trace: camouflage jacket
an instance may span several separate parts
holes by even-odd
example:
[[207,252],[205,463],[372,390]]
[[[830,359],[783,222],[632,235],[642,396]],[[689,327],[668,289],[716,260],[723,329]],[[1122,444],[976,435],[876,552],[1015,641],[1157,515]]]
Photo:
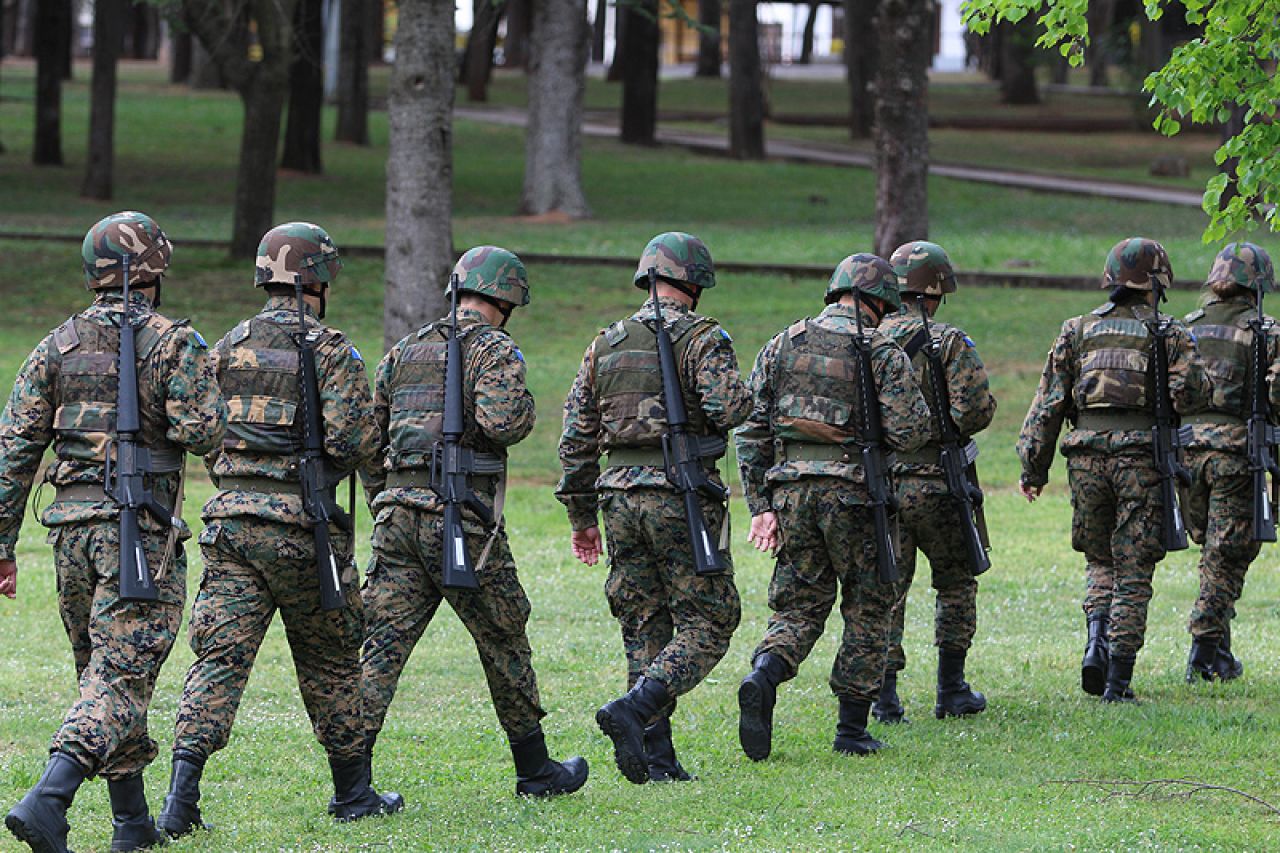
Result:
[[[138,362],[139,401],[145,423],[150,420],[163,424],[164,439],[192,453],[203,454],[215,446],[223,435],[227,411],[220,397],[204,339],[184,322],[172,323],[145,361]],[[31,485],[46,448],[55,440],[55,414],[60,410],[58,387],[62,354],[52,331],[36,346],[19,371],[6,408],[0,418],[0,559],[11,559]],[[42,513],[41,520],[46,527],[80,521],[116,518],[117,512],[113,501],[55,501]],[[59,459],[46,469],[45,480],[56,485],[103,482],[102,462]],[[118,292],[101,292],[91,306],[75,317],[118,327],[124,302]],[[178,474],[156,475],[154,491],[162,501],[171,500],[177,488]],[[134,293],[131,299],[135,320],[150,318],[155,313],[143,295]],[[115,400],[116,391],[114,377],[104,375],[104,399]],[[146,513],[142,515],[144,525],[154,524]]]
[[[557,499],[566,506],[572,529],[581,530],[597,524],[597,498],[600,489],[669,488],[665,471],[661,467],[643,465],[606,467],[602,473],[599,461],[602,451],[603,431],[594,371],[597,337],[588,348],[566,401],[559,453],[563,474],[556,492]],[[691,392],[708,424],[717,431],[726,433],[742,422],[749,412],[751,403],[750,392],[743,382],[729,335],[713,321],[692,339],[679,366],[681,388]],[[678,317],[691,314],[691,308],[679,300],[660,298],[661,309],[669,329]],[[629,319],[642,323],[652,319],[654,312],[653,299],[648,299]]]
[[[523,356],[511,337],[505,330],[491,325],[479,310],[460,307],[458,311],[458,328],[480,327],[467,335],[464,350],[463,395],[474,422],[465,424],[467,434],[477,432],[491,448],[504,449],[518,443],[529,435],[535,423],[535,404],[526,384],[526,367]],[[388,455],[390,444],[389,431],[396,392],[396,368],[404,350],[419,340],[419,332],[414,332],[397,342],[382,359],[376,371],[374,387],[374,410],[379,436],[379,451],[365,470],[365,483],[375,510],[395,504],[434,511],[442,510],[439,501],[430,489],[414,487],[385,488],[387,471],[392,467]],[[481,482],[493,485],[474,487],[485,504],[492,504],[495,478],[482,478]],[[425,328],[449,324],[447,317]]]
[[[736,445],[741,475],[749,509],[753,517],[771,509],[772,484],[816,476],[840,477],[861,484],[863,479],[861,462],[853,455],[850,461],[824,461],[778,460],[774,422],[779,355],[787,329],[770,339],[758,355],[749,380],[754,399],[751,415],[736,434]],[[872,348],[871,356],[887,449],[908,452],[922,449],[929,437],[929,410],[906,354],[886,334],[869,328]],[[836,303],[826,307],[812,322],[822,328],[852,336],[856,331],[854,308]]]
[[[376,454],[378,437],[366,368],[360,353],[340,331],[323,326],[308,305],[306,310],[309,333],[316,334],[316,365],[320,396],[325,456],[335,472],[353,472]],[[297,443],[290,453],[251,452],[238,447],[229,429],[222,447],[204,458],[215,483],[237,478],[252,478],[297,483],[297,460],[301,444],[300,412],[292,421]],[[220,490],[205,504],[201,515],[205,519],[251,516],[284,523],[306,523],[300,495],[281,492]],[[218,380],[223,381],[230,369],[255,369],[245,361],[255,358],[255,351],[242,346],[249,333],[249,321],[245,321],[222,337],[212,349]],[[255,319],[278,325],[289,332],[297,332],[297,304],[292,297],[278,296],[270,298]],[[240,411],[245,405],[262,405],[263,397],[232,400],[231,420],[261,420],[252,413]],[[296,376],[300,367],[293,353],[286,368]]]
[[[960,328],[930,320],[929,331],[941,344],[941,357],[950,404],[950,417],[963,440],[987,428],[992,421],[996,408],[996,401],[990,391],[986,370],[973,342]],[[923,331],[924,325],[917,311],[905,308],[884,318],[878,329],[900,346],[905,347]],[[915,377],[932,412],[936,413],[937,405],[930,382],[927,359],[921,346],[911,358]],[[900,462],[895,469],[898,473],[919,476],[942,476],[942,469],[937,465]],[[936,455],[941,437],[936,414],[929,418],[929,442],[922,451]]]
[[[1022,482],[1029,486],[1043,486],[1047,481],[1056,443],[1064,420],[1078,418],[1072,397],[1081,366],[1076,349],[1080,326],[1088,314],[1066,320],[1048,355],[1038,389],[1024,421],[1016,449],[1022,463]],[[1170,394],[1176,413],[1187,414],[1200,410],[1208,400],[1210,385],[1192,335],[1180,322],[1174,321],[1168,348]],[[1083,451],[1111,453],[1149,448],[1152,436],[1149,429],[1093,431],[1073,428],[1061,442],[1064,456]],[[1116,307],[1112,313],[1117,317],[1145,319],[1152,316],[1151,309],[1144,304]]]

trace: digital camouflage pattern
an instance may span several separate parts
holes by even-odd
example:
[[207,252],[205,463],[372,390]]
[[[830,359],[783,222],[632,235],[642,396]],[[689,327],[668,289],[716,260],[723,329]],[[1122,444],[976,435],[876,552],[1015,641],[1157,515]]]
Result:
[[107,216],[92,227],[87,233],[82,244],[82,257],[86,278],[86,287],[91,290],[123,287],[123,255],[130,254],[130,285],[150,283],[164,275],[172,257],[172,244],[153,219],[145,214],[134,211],[125,211]]
[[461,256],[453,269],[450,283],[446,289],[446,298],[452,294],[452,275],[458,278],[460,291],[477,293],[504,301],[516,306],[527,306],[530,301],[528,276],[525,266],[513,252],[494,246],[481,246],[470,249]]
[[258,651],[277,610],[281,615],[304,704],[318,740],[330,756],[349,759],[363,755],[364,745],[359,656],[364,624],[355,565],[350,553],[350,537],[332,529],[334,553],[340,562],[347,607],[332,611],[321,611],[312,532],[303,526],[246,516],[211,519],[200,537],[204,571],[191,615],[190,645],[197,658],[188,671],[178,711],[173,748],[207,756],[225,747]]
[[654,268],[658,277],[686,283],[702,288],[715,287],[715,271],[711,254],[703,241],[692,235],[682,232],[666,232],[651,239],[642,253],[634,279],[635,286],[648,289],[648,270]]
[[1207,285],[1219,282],[1231,282],[1254,292],[1271,292],[1275,287],[1273,266],[1269,254],[1259,246],[1248,242],[1228,244],[1217,256],[1206,280]]
[[889,260],[897,275],[901,291],[932,296],[940,296],[955,292],[957,288],[957,282],[951,262],[945,250],[937,244],[926,241],[915,241],[901,245],[895,250]]
[[1160,243],[1146,238],[1132,237],[1121,241],[1115,245],[1107,256],[1101,287],[1106,290],[1120,285],[1137,290],[1151,291],[1153,282],[1166,289],[1173,285],[1173,274],[1167,252]]
[[1202,547],[1199,568],[1199,594],[1190,614],[1188,629],[1196,639],[1223,638],[1235,616],[1235,605],[1242,594],[1246,573],[1260,552],[1261,543],[1252,540],[1252,482],[1248,458],[1244,453],[1203,448],[1188,452],[1186,463],[1194,479],[1182,502],[1189,536]]
[[[255,273],[255,284],[260,287],[270,283],[293,285],[331,284],[337,277],[342,266],[338,251],[327,232],[315,224],[303,222],[292,222],[276,226],[264,235],[258,246]],[[295,276],[300,276],[300,282],[295,280]]]
[[877,256],[866,253],[858,253],[845,258],[834,270],[827,287],[825,301],[829,304],[837,301],[843,294],[857,290],[883,300],[896,310],[902,305],[897,273],[890,264]]

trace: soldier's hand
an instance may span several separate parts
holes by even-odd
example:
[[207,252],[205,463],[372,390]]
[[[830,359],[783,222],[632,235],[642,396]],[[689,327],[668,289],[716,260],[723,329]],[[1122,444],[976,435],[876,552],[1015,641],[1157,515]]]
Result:
[[16,597],[17,564],[15,560],[0,560],[0,594],[12,599]]
[[748,538],[749,542],[760,551],[775,554],[780,544],[778,533],[778,526],[777,515],[772,511],[767,511],[759,515],[752,517]]
[[1022,494],[1028,502],[1034,502],[1040,495],[1044,486],[1034,486],[1030,485],[1025,482],[1020,482],[1019,487]]
[[571,539],[571,545],[574,556],[588,566],[593,566],[598,562],[603,550],[601,535],[598,526],[593,526],[582,530],[573,531]]

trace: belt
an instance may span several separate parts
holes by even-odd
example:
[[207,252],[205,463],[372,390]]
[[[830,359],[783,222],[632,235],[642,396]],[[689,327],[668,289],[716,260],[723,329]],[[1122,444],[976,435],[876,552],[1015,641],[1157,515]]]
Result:
[[[434,486],[430,470],[421,468],[395,470],[388,472],[384,488],[407,488],[430,489]],[[494,479],[502,473],[501,469],[490,474],[487,469],[483,472],[474,470],[471,475],[473,479]]]
[[[75,483],[71,484],[55,486],[54,502],[109,502],[114,503],[114,499],[104,491],[104,487],[100,484],[94,483]],[[171,514],[176,496],[171,496],[168,501],[158,498],[157,499]]]
[[1222,426],[1222,425],[1241,426],[1247,426],[1245,419],[1235,415],[1219,412],[1204,412],[1186,416],[1181,419],[1181,423],[1185,425],[1200,424]]
[[[655,467],[665,467],[665,458],[661,447],[619,447],[608,450],[607,467],[611,468],[640,466]],[[700,436],[696,438],[698,452],[705,467],[711,470],[716,470],[716,461],[725,455],[728,443],[720,436]]]
[[272,494],[284,494],[298,496],[302,494],[301,483],[296,481],[283,481],[265,477],[245,476],[226,476],[218,479],[217,485],[220,490],[227,491],[239,491]]
[[923,465],[939,465],[941,449],[938,445],[930,444],[923,448],[912,452],[896,452],[896,462],[901,463]]
[[1098,431],[1149,430],[1155,426],[1154,414],[1145,412],[1118,410],[1092,409],[1080,411],[1076,419],[1076,429]]
[[832,462],[855,464],[861,464],[861,445],[841,445],[824,443],[792,442],[782,442],[781,453],[783,461]]

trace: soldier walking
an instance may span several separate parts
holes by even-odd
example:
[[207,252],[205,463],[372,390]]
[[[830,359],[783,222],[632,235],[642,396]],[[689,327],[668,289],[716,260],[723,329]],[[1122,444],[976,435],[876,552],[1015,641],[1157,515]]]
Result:
[[[556,494],[568,510],[573,554],[586,565],[595,565],[603,550],[596,509],[603,509],[611,565],[604,589],[612,612],[620,625],[627,666],[627,694],[601,707],[596,720],[613,742],[617,766],[631,783],[690,780],[675,754],[670,719],[678,698],[698,685],[724,656],[741,613],[728,550],[726,505],[698,497],[707,526],[728,569],[719,573],[697,574],[682,496],[669,483],[662,444],[669,430],[656,336],[655,305],[651,297],[633,314],[604,329],[590,344],[567,400],[559,452],[564,473]],[[751,397],[740,376],[730,336],[714,320],[695,312],[702,294],[717,283],[712,258],[703,241],[680,231],[656,235],[644,250],[633,280],[636,287],[648,289],[651,269],[656,277],[656,299],[672,344],[679,389],[707,476],[720,487],[716,461],[726,450],[726,434],[748,415]],[[600,455],[608,455],[602,472]]]
[[[96,294],[92,306],[68,319],[40,342],[21,368],[0,423],[0,594],[16,595],[15,547],[29,490],[46,448],[53,443],[56,457],[44,477],[56,489],[53,503],[41,514],[54,550],[60,612],[74,655],[80,694],[54,738],[45,774],[4,820],[11,833],[40,853],[67,851],[67,810],[84,779],[99,775],[107,779],[112,812],[112,851],[139,850],[162,842],[145,802],[143,770],[158,754],[146,722],[156,678],[180,627],[186,591],[186,561],[182,542],[191,534],[178,518],[169,529],[147,514],[140,514],[141,545],[154,576],[155,600],[125,600],[120,596],[120,507],[105,493],[105,467],[116,435],[119,370],[137,370],[139,442],[151,455],[144,482],[166,513],[179,517],[182,473],[187,452],[204,454],[221,439],[227,418],[205,342],[185,321],[174,321],[156,312],[173,247],[155,222],[143,213],[128,211],[103,218],[85,236],[82,253],[88,289]],[[119,365],[121,326],[127,320],[134,328],[136,363]],[[129,304],[122,298],[126,261],[130,279]]]
[[[1066,320],[1049,353],[1037,393],[1026,416],[1017,447],[1022,464],[1021,492],[1031,502],[1043,491],[1064,419],[1074,424],[1062,442],[1072,497],[1072,547],[1086,556],[1087,590],[1083,604],[1089,634],[1080,678],[1083,690],[1108,702],[1135,701],[1130,685],[1137,653],[1143,645],[1153,572],[1166,552],[1162,539],[1164,503],[1160,493],[1161,477],[1153,457],[1156,382],[1152,327],[1160,320],[1155,310],[1174,277],[1164,247],[1152,240],[1135,237],[1120,241],[1107,256],[1101,288],[1110,290],[1108,302],[1088,314]],[[1193,338],[1180,323],[1170,321],[1167,340],[1168,392],[1176,413],[1196,412],[1208,395],[1208,381]]]
[[495,523],[489,530],[470,507],[464,511],[465,548],[479,588],[471,589],[444,586],[444,510],[430,467],[448,420],[445,408],[448,343],[453,319],[446,316],[397,342],[379,363],[375,381],[375,409],[381,447],[367,479],[377,517],[373,538],[374,558],[363,593],[369,621],[362,656],[367,743],[371,753],[404,666],[442,601],[447,601],[475,641],[497,716],[509,740],[517,775],[516,794],[537,797],[575,792],[587,781],[588,763],[578,756],[561,763],[550,759],[540,721],[544,716],[525,628],[531,609],[508,544],[501,516],[508,448],[524,439],[534,426],[534,399],[526,387],[524,358],[504,327],[515,307],[529,304],[528,276],[515,254],[490,245],[467,250],[455,267],[447,295],[460,291],[456,319],[462,364],[462,445],[471,457],[469,485]]
[[[778,685],[794,677],[821,634],[839,593],[844,630],[829,683],[840,704],[834,749],[839,753],[865,755],[884,747],[865,728],[885,670],[887,640],[896,584],[880,579],[877,567],[877,540],[862,449],[872,438],[866,434],[867,407],[878,408],[886,447],[901,452],[918,451],[929,438],[929,412],[906,354],[875,326],[902,305],[897,274],[885,260],[871,254],[855,254],[841,261],[827,285],[825,309],[816,317],[797,321],[772,338],[757,357],[750,379],[755,408],[736,437],[741,474],[752,519],[749,540],[760,550],[777,554],[769,595],[771,615],[765,635],[753,653],[753,671],[740,683],[740,744],[749,759],[763,761],[771,752],[773,711]],[[860,322],[869,346],[874,387],[864,390],[854,346]]]
[[378,795],[370,785],[362,719],[359,655],[363,624],[350,531],[331,524],[332,550],[340,572],[341,609],[323,610],[316,549],[299,474],[306,391],[302,386],[300,352],[305,340],[314,348],[324,454],[337,482],[377,452],[377,433],[363,358],[340,331],[322,324],[329,293],[342,265],[336,248],[325,230],[306,222],[279,225],[264,235],[257,252],[255,286],[266,289],[268,300],[259,313],[241,322],[213,347],[218,380],[230,414],[223,445],[205,458],[218,490],[201,511],[205,527],[200,539],[205,571],[191,617],[191,646],[197,657],[188,671],[178,713],[173,749],[171,784],[158,825],[174,838],[202,827],[199,782],[208,757],[225,747],[258,650],[277,610],[283,619],[304,702],[316,735],[328,755],[335,790],[328,812],[341,821],[401,810],[404,801],[396,794]]
[[[903,643],[906,598],[915,573],[917,549],[928,557],[932,583],[936,592],[935,631],[938,661],[935,717],[978,714],[987,708],[984,694],[971,689],[964,677],[966,658],[976,630],[977,581],[959,525],[946,521],[956,516],[957,505],[940,468],[939,406],[944,406],[963,443],[990,424],[996,408],[983,363],[971,338],[956,326],[933,322],[927,331],[919,312],[924,311],[932,318],[947,294],[955,293],[957,285],[951,262],[942,247],[923,240],[900,245],[891,258],[903,296],[903,307],[885,318],[878,328],[907,352],[917,381],[931,409],[929,442],[921,450],[898,454],[894,471],[899,503],[901,576],[890,629],[887,668],[873,713],[878,721],[889,723],[905,721],[904,710],[897,693],[898,674],[906,665]],[[930,334],[937,343],[948,399],[940,402],[933,394],[926,351]]]

